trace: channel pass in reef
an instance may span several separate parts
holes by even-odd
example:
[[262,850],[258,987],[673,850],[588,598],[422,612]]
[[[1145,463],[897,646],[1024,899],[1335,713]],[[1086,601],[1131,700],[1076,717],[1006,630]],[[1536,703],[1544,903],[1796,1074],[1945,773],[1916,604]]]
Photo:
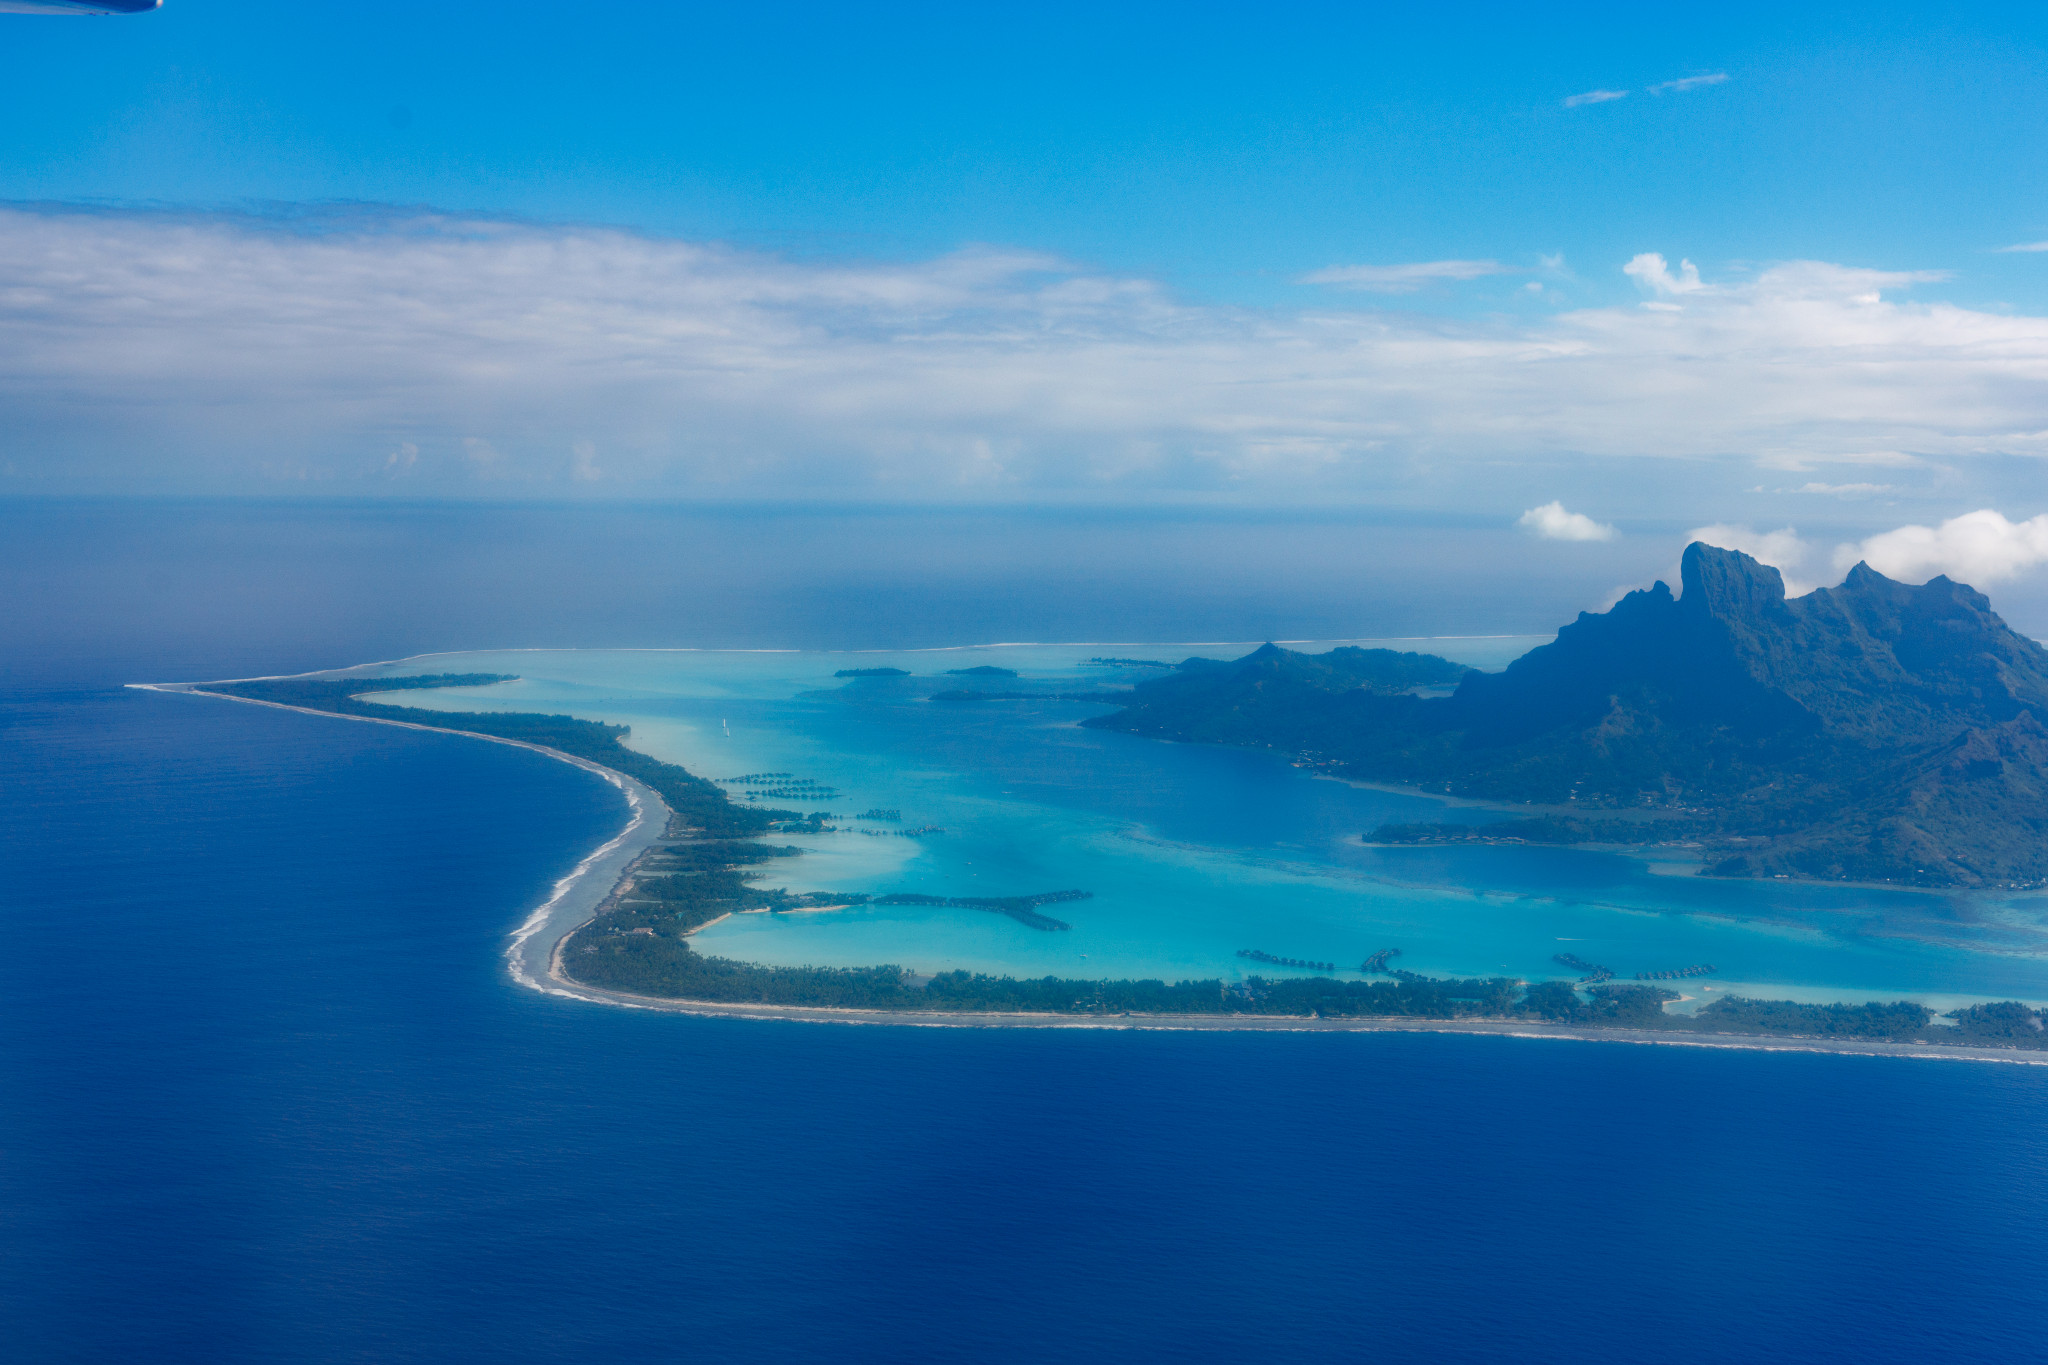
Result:
[[[521,651],[433,655],[368,672],[514,672],[515,683],[405,694],[391,700],[434,709],[546,711],[631,726],[630,745],[714,780],[784,773],[789,777],[726,786],[736,799],[831,815],[833,828],[771,836],[806,852],[767,863],[762,885],[794,891],[975,897],[1083,889],[1092,898],[1045,907],[1072,928],[1050,931],[970,908],[886,906],[732,915],[694,937],[700,952],[769,965],[898,965],[923,973],[957,970],[1028,976],[1244,979],[1301,970],[1240,956],[1241,950],[1353,970],[1374,953],[1398,948],[1393,967],[1436,975],[1568,979],[1583,974],[1559,955],[1611,968],[1621,978],[1711,965],[1712,972],[1673,981],[1688,1011],[1724,992],[1818,1001],[1913,997],[1939,1008],[1986,999],[2048,1000],[2048,897],[1963,895],[1856,886],[1707,879],[1680,853],[1631,854],[1519,846],[1374,848],[1360,836],[1389,821],[1502,818],[1497,809],[1333,781],[1269,752],[1164,742],[1078,727],[1111,707],[1079,699],[932,701],[942,691],[1088,692],[1127,686],[1161,670],[1092,660],[1238,656],[1252,644],[1014,645],[911,652]],[[1479,668],[1498,669],[1542,638],[1322,642],[1293,646],[1313,652],[1341,643],[1432,651]],[[890,668],[909,676],[848,678],[840,670]],[[973,668],[1011,669],[1017,676],[953,673]]]

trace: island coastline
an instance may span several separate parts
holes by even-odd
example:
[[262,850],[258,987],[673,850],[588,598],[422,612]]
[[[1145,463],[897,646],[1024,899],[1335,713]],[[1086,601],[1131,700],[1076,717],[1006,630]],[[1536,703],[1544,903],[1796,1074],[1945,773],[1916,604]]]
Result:
[[563,993],[598,1003],[698,1017],[848,1026],[1293,1033],[1410,1033],[1742,1050],[1988,1062],[2048,1066],[2048,1054],[1960,1044],[1722,1034],[1668,1034],[1656,1031],[1549,1024],[1541,1021],[1488,1019],[1449,1020],[1391,1016],[1340,1018],[1301,1016],[1119,1014],[1110,1015],[975,1011],[868,1010],[742,1002],[700,1001],[641,995],[586,986],[560,973],[560,945],[549,972]]
[[[527,749],[597,775],[622,791],[631,811],[625,827],[556,882],[552,894],[514,929],[505,953],[509,973],[518,984],[537,991],[596,1004],[705,1017],[849,1025],[974,1028],[1117,1029],[1149,1031],[1422,1033],[1913,1058],[2048,1065],[2048,1051],[1957,1043],[1778,1034],[1710,1033],[1562,1023],[1526,1018],[1438,1018],[1410,1016],[1255,1015],[1238,1013],[1182,1014],[867,1009],[653,996],[589,985],[566,974],[563,954],[571,939],[611,908],[647,853],[668,835],[673,811],[660,795],[639,780],[586,758],[540,744],[465,729],[309,707],[213,690],[207,683],[134,683],[130,689],[211,697],[286,710],[482,740]],[[364,679],[366,693],[384,679]]]
[[[519,985],[548,994],[580,995],[583,989],[563,978],[555,985],[551,965],[561,945],[573,932],[594,920],[615,897],[644,852],[665,834],[673,812],[659,795],[639,780],[590,760],[542,745],[474,731],[423,725],[407,721],[312,708],[209,690],[206,684],[137,684],[126,685],[133,690],[204,696],[310,715],[391,726],[430,734],[459,736],[527,750],[594,774],[617,788],[628,802],[629,819],[620,832],[581,859],[573,869],[555,883],[552,894],[514,929],[505,953],[509,973]],[[602,864],[617,862],[608,874],[599,871]]]

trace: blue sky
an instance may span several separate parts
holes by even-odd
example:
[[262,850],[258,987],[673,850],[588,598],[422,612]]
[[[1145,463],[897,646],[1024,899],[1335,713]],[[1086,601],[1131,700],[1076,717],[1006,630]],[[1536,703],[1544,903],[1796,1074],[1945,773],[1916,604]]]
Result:
[[[1270,6],[265,5],[172,0],[155,15],[103,20],[0,17],[0,420],[0,490],[1312,504],[1503,520],[1558,502],[1530,533],[1568,537],[1641,522],[1775,529],[1827,520],[1863,536],[1988,508],[2030,527],[2048,441],[2048,249],[2048,193],[2048,19],[2023,9]],[[1993,546],[2026,559],[2034,530]]]
[[[970,242],[1008,243],[1163,280],[1201,297],[1266,303],[1316,294],[1293,280],[1333,264],[1475,259],[1528,268],[1561,254],[1577,303],[1619,295],[1621,262],[1650,249],[1709,263],[1813,258],[1879,268],[1955,271],[1946,294],[1981,305],[2042,306],[2048,259],[1992,251],[2048,234],[2048,23],[2037,8],[1843,7],[1010,5],[291,4],[172,0],[158,14],[116,21],[10,20],[0,58],[0,108],[10,133],[0,198],[205,203],[352,199],[600,222],[796,251],[919,256]],[[1424,307],[1521,306],[1515,281],[1496,276],[1410,300]],[[1626,89],[1628,98],[1565,108],[1570,95]],[[1720,74],[1726,82],[1651,94],[1657,84]]]

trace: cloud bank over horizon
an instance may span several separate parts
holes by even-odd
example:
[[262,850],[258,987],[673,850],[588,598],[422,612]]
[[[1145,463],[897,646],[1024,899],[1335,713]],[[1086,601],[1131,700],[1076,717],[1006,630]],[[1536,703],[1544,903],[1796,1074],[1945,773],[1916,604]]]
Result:
[[[1728,281],[1647,252],[1624,265],[1644,294],[1638,303],[1462,320],[1364,307],[1244,308],[1185,302],[1154,281],[1093,272],[1023,249],[977,248],[922,261],[802,260],[605,229],[367,210],[291,219],[158,212],[0,209],[0,404],[13,436],[0,454],[0,489],[260,491],[305,483],[465,497],[561,492],[923,496],[1223,493],[1286,500],[1429,486],[1441,506],[1471,506],[1474,467],[1505,489],[1502,469],[1641,457],[1734,459],[1781,470],[2048,455],[2048,321],[1900,297],[1929,274],[1793,261]],[[1493,263],[1435,262],[1415,268],[1435,280]]]
[[1890,577],[1917,584],[1941,574],[1976,587],[2007,581],[2048,562],[2048,513],[2015,524],[1995,510],[1983,509],[1946,520],[1936,527],[1907,525],[1866,539],[1859,544],[1838,546],[1834,556],[1835,568],[1845,572],[1860,560]]
[[[1684,539],[1739,551],[1782,572],[1788,596],[1801,596],[1820,587],[1837,585],[1859,561],[1890,578],[1917,586],[1941,575],[1979,589],[2008,582],[2048,564],[2048,513],[2016,523],[1994,509],[1979,509],[1930,526],[1907,524],[1854,542],[1837,544],[1829,557],[1790,526],[1765,532],[1743,524],[1715,524],[1693,528]],[[1810,567],[1823,560],[1831,565],[1832,575]],[[1674,567],[1667,580],[1676,583],[1679,572]],[[1541,510],[1525,514],[1524,525]]]

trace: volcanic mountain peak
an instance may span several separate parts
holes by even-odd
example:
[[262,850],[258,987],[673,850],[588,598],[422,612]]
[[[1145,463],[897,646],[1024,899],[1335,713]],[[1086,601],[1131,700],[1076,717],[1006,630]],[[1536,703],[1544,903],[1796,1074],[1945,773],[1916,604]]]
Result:
[[1724,620],[1757,620],[1777,617],[1786,610],[1787,596],[1781,571],[1739,551],[1721,549],[1696,540],[1685,549],[1681,561],[1681,593],[1679,600],[1688,614],[1705,615]]
[[1682,556],[1679,597],[1661,582],[1577,620],[1497,674],[1467,671],[1451,697],[1415,695],[1417,684],[1442,681],[1454,668],[1438,658],[1352,649],[1307,656],[1268,645],[1232,664],[1189,660],[1176,675],[1139,684],[1126,710],[1087,723],[1146,735],[1281,748],[1323,768],[1483,798],[1609,808],[1650,806],[1690,811],[1688,837],[1723,838],[1744,850],[1722,870],[1777,868],[1796,875],[1991,884],[2048,880],[2048,752],[2039,720],[2048,718],[2048,650],[2010,629],[1978,591],[1943,577],[1913,587],[1858,564],[1841,585],[1787,599],[1780,572],[1740,552],[1693,543]]

